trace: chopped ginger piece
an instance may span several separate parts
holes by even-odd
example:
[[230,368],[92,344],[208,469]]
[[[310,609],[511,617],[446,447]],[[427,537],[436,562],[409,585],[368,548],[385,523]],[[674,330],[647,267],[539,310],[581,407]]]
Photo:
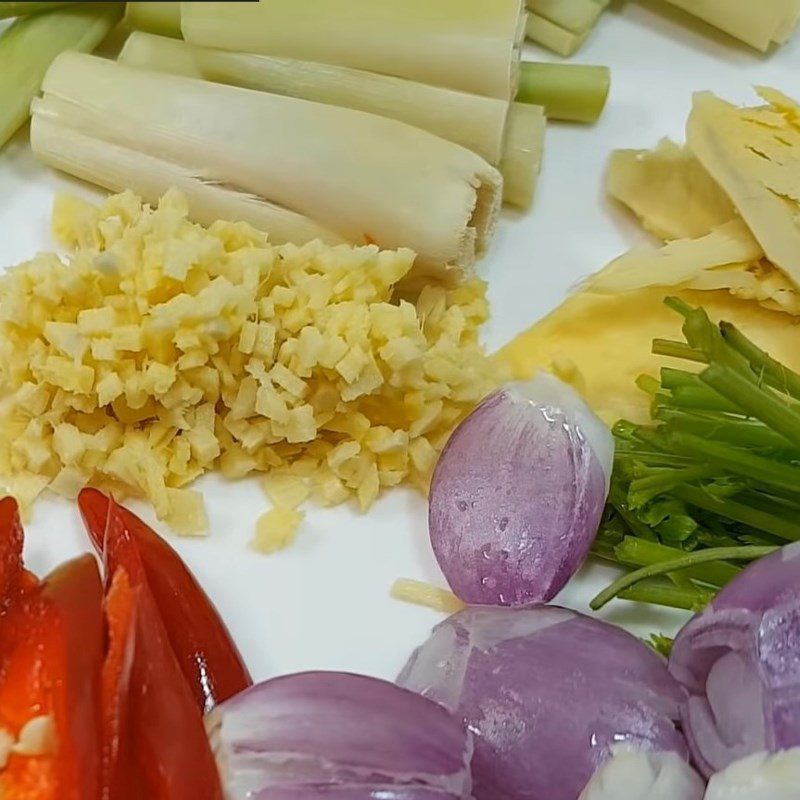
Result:
[[393,598],[414,604],[431,608],[444,613],[454,613],[464,608],[465,604],[449,590],[442,589],[421,581],[401,578],[396,580],[391,588],[390,593]]
[[293,541],[304,514],[293,509],[287,508],[275,508],[262,515],[258,520],[256,526],[256,534],[252,542],[253,549],[264,554],[270,554],[285,548]]
[[[72,251],[67,262],[45,254],[0,275],[0,374],[12,397],[0,411],[0,479],[26,506],[45,488],[69,497],[89,482],[149,499],[159,517],[181,534],[202,533],[209,527],[201,494],[186,488],[197,476],[217,468],[228,479],[265,472],[265,488],[279,512],[293,511],[309,497],[327,506],[351,500],[368,509],[383,488],[405,482],[426,488],[438,453],[455,425],[494,387],[501,373],[478,345],[477,330],[487,317],[485,285],[477,280],[454,289],[426,288],[415,303],[395,298],[394,285],[412,269],[413,253],[380,251],[375,247],[270,245],[265,235],[241,223],[218,222],[207,228],[188,221],[183,196],[170,190],[156,209],[143,204],[129,192],[109,198],[101,208],[62,198],[55,203],[53,229]],[[272,514],[256,541],[261,550],[292,537],[263,530],[290,530],[293,517]]]

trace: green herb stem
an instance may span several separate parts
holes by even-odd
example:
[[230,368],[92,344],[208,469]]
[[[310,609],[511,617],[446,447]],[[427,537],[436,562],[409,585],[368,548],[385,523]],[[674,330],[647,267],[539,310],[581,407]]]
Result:
[[742,414],[739,406],[725,399],[718,393],[698,380],[697,385],[688,385],[677,387],[662,405],[692,410],[710,411],[733,414]]
[[590,606],[593,610],[598,610],[614,598],[645,580],[709,563],[732,560],[752,561],[775,552],[778,548],[770,546],[743,546],[735,547],[713,548],[702,550],[671,560],[649,565],[625,575],[620,578],[600,593],[591,601]]
[[728,498],[721,500],[715,497],[701,488],[681,484],[672,491],[674,496],[695,507],[720,515],[758,530],[763,531],[786,541],[795,541],[800,540],[800,512],[796,523],[770,513],[751,507],[744,503]]
[[745,412],[759,420],[781,435],[794,446],[800,448],[800,413],[780,399],[770,390],[759,387],[728,367],[713,364],[701,373],[700,379],[721,395],[737,405]]
[[779,449],[786,448],[787,444],[784,437],[776,433],[759,421],[711,412],[697,412],[663,406],[656,409],[655,418],[668,424],[669,428],[703,437],[726,442],[739,447],[759,449]]
[[800,468],[786,464],[733,447],[723,443],[707,440],[695,435],[674,431],[669,434],[669,440],[676,451],[716,464],[736,474],[796,495],[800,501]]
[[722,321],[720,325],[721,334],[726,342],[746,359],[756,374],[762,377],[772,386],[800,401],[800,375],[782,364],[756,345],[736,328],[733,324]]
[[691,611],[700,611],[713,597],[713,593],[699,588],[689,588],[676,585],[668,580],[659,579],[644,580],[617,594],[620,599],[629,600],[667,607]]
[[639,508],[652,499],[659,495],[667,492],[682,484],[715,477],[718,472],[715,468],[701,465],[679,469],[657,469],[651,474],[631,481],[628,491],[628,504],[635,509]]
[[662,339],[654,339],[652,345],[651,351],[654,355],[658,355],[686,360],[701,363],[708,363],[705,355],[684,342]]
[[[633,566],[644,567],[666,561],[673,561],[686,555],[684,551],[658,543],[642,540],[635,537],[625,537],[621,543],[614,548],[615,554],[620,562]],[[701,565],[687,568],[684,572],[686,578],[699,581],[714,587],[719,588],[725,585],[742,571],[736,566],[721,562]]]

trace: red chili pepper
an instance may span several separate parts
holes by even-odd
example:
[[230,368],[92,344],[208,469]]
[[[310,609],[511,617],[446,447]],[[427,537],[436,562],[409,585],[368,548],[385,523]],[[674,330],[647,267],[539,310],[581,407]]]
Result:
[[138,796],[154,800],[222,800],[219,778],[199,710],[168,639],[167,632],[147,582],[145,568],[128,514],[112,501],[109,506],[105,543],[107,574],[117,575],[120,569],[124,571],[137,595],[134,618],[135,640],[128,695],[129,730],[131,737],[129,752],[135,763],[121,764],[139,771],[147,790]]
[[108,583],[104,607],[107,627],[107,650],[101,676],[102,736],[102,800],[139,800],[147,795],[136,765],[129,701],[131,674],[134,654],[136,619],[138,608],[139,591],[133,588],[126,570],[119,568]]
[[[0,775],[0,796],[22,800],[97,800],[100,796],[100,673],[103,651],[102,604],[102,585],[94,557],[87,556],[67,563],[55,571],[42,584],[36,585],[20,568],[19,593],[8,603],[0,623],[0,728],[16,740],[34,718],[46,718],[54,734],[54,743],[39,742],[35,754],[13,752]],[[5,538],[13,515],[5,512],[0,538]]]
[[24,535],[19,515],[16,501],[11,497],[0,498],[0,614],[6,608],[19,584],[23,571],[23,562],[22,558]]
[[[169,641],[201,710],[207,712],[216,705],[252,685],[252,679],[227,629],[210,600],[180,557],[168,543],[134,514],[121,506],[117,507],[138,548],[148,585],[162,618]],[[109,499],[96,489],[84,489],[79,496],[79,506],[90,537],[98,553],[102,554],[109,512]],[[117,564],[105,557],[112,575]]]
[[62,783],[58,796],[60,800],[88,800],[99,797],[101,756],[100,747],[100,680],[104,646],[102,602],[103,593],[102,584],[96,561],[89,554],[60,566],[43,581],[41,593],[42,599],[56,614],[56,631],[59,635],[61,652],[52,676],[55,685],[53,709],[56,723],[57,751]]

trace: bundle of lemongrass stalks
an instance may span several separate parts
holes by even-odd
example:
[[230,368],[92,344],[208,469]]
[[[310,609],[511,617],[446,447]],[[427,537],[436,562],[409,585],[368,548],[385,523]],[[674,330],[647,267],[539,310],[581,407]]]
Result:
[[461,280],[490,243],[501,201],[523,208],[531,204],[541,159],[546,113],[589,122],[600,113],[608,90],[608,71],[602,68],[526,66],[520,102],[514,102],[520,83],[520,52],[526,17],[525,0],[415,0],[401,4],[378,0],[320,0],[312,7],[289,0],[257,3],[128,3],[127,24],[166,35],[134,31],[116,62],[67,53],[54,60],[32,109],[31,141],[35,153],[47,163],[115,191],[131,189],[151,203],[173,185],[188,197],[193,218],[208,223],[219,218],[244,220],[269,233],[273,241],[375,243],[384,248],[409,247],[418,253],[411,281]]

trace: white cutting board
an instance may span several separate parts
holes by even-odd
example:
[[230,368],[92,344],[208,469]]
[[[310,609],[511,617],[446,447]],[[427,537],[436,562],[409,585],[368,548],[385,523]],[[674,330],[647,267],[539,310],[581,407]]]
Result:
[[[733,101],[753,101],[752,85],[769,84],[800,96],[800,35],[789,45],[765,58],[656,0],[638,3],[614,3],[574,62],[611,65],[613,90],[603,119],[593,127],[551,123],[535,208],[527,214],[506,213],[491,251],[480,268],[489,283],[493,317],[485,329],[485,343],[493,350],[556,306],[576,280],[600,267],[641,236],[635,223],[603,199],[602,178],[606,157],[613,148],[653,146],[662,135],[681,140],[693,90],[710,89]],[[410,653],[442,615],[395,601],[387,593],[397,576],[423,579],[445,585],[428,545],[425,501],[412,491],[390,490],[365,517],[346,507],[330,510],[311,509],[295,545],[283,552],[263,557],[246,549],[255,521],[268,505],[255,479],[229,483],[207,476],[196,485],[206,493],[212,533],[204,540],[172,540],[221,610],[257,679],[308,669],[351,670],[392,679]],[[92,199],[101,193],[39,165],[29,152],[26,127],[0,155],[0,265],[14,264],[50,247],[49,216],[54,193],[68,188]],[[41,499],[27,528],[26,555],[29,567],[40,574],[88,548],[75,507],[60,499]],[[603,615],[641,635],[654,631],[674,632],[684,615],[619,601],[606,608]],[[560,602],[586,612],[587,600],[615,575],[611,567],[588,566],[559,597]],[[525,57],[552,60],[552,55],[531,46]],[[155,522],[148,509],[143,507],[145,519]]]

